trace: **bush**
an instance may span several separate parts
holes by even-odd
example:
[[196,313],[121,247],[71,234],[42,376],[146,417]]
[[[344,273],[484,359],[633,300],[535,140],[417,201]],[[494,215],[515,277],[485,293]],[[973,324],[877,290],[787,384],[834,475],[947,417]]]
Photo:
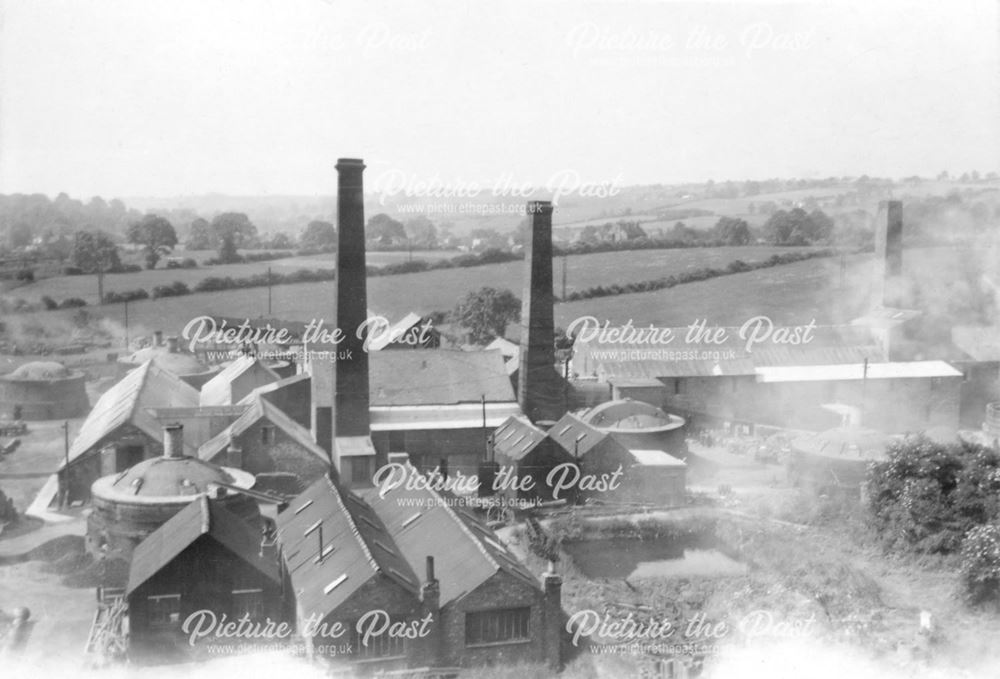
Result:
[[59,304],[58,308],[62,309],[75,308],[83,307],[87,305],[86,301],[80,298],[74,298],[68,298],[64,300]]
[[171,269],[192,269],[198,267],[197,261],[192,258],[189,257],[178,260],[179,259],[168,259],[164,268]]
[[120,303],[146,299],[149,299],[149,293],[143,289],[130,290],[118,292],[110,292],[105,295],[105,303]]
[[63,272],[64,275],[69,276],[83,275],[83,271],[79,268],[74,266],[70,266],[68,267],[64,267]]
[[166,297],[181,296],[190,294],[190,290],[187,285],[180,281],[176,281],[169,285],[163,285],[155,286],[152,291],[152,299],[157,299]]
[[54,310],[58,308],[58,303],[52,298],[48,296],[42,296],[41,301],[46,310]]
[[35,279],[34,275],[34,271],[31,269],[22,269],[17,272],[15,280],[28,283],[34,282]]
[[1000,603],[1000,525],[994,523],[978,526],[969,531],[962,544],[960,570],[960,579],[962,594],[970,604],[977,605],[989,603]]

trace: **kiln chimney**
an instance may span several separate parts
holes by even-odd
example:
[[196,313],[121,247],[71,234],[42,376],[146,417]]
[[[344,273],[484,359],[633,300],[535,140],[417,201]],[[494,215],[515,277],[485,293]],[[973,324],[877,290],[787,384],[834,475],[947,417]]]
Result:
[[873,306],[897,307],[902,305],[902,235],[903,225],[902,202],[897,200],[880,202],[876,224],[875,237],[875,252],[874,293]]
[[176,423],[164,426],[163,453],[164,457],[174,459],[184,457],[183,444],[183,425]]
[[368,356],[364,349],[363,340],[357,337],[357,331],[367,319],[367,305],[363,186],[362,174],[365,166],[361,159],[340,158],[336,166],[338,173],[338,245],[336,275],[336,320],[344,338],[337,346],[337,359],[334,364],[334,437],[369,436],[369,377]]
[[533,423],[542,420],[557,420],[563,413],[563,401],[555,365],[553,304],[552,223],[553,205],[548,201],[528,201],[527,208],[530,224],[530,233],[525,250],[525,276],[522,302],[518,386],[518,401],[523,412]]

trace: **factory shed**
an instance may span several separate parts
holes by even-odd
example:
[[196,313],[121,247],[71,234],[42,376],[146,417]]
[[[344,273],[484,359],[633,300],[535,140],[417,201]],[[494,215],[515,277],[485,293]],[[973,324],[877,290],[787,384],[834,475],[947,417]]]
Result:
[[556,499],[573,499],[573,497],[555,497],[550,476],[553,469],[562,464],[576,464],[574,456],[542,429],[534,425],[521,415],[509,418],[497,428],[492,437],[492,460],[502,469],[512,470],[519,481],[528,478],[533,480],[530,489],[505,487],[500,489],[504,495],[514,495],[522,499],[538,499],[544,501]]
[[[159,408],[194,408],[198,406],[198,392],[173,374],[148,361],[129,373],[102,395],[86,419],[69,449],[68,464],[64,463],[60,468],[62,488],[68,493],[67,499],[71,501],[88,499],[91,485],[99,477],[123,471],[142,461],[162,454],[161,425],[151,410]],[[196,448],[186,440],[183,448],[188,455],[196,455]]]
[[406,452],[417,468],[430,469],[439,466],[474,474],[485,453],[484,438],[507,418],[521,413],[500,351],[478,351],[474,352],[414,349],[406,351],[381,351],[370,354],[370,409],[372,441],[381,460],[390,452]]
[[[561,580],[556,575],[546,576],[544,589],[537,579],[478,517],[463,507],[456,496],[415,484],[403,484],[387,490],[372,487],[363,491],[362,496],[380,517],[404,556],[412,565],[433,558],[440,592],[440,655],[437,664],[470,666],[524,662],[547,662],[554,666],[559,663],[559,633],[563,622],[561,604]],[[420,582],[424,588],[435,579],[430,571]],[[420,474],[413,466],[407,465],[410,474]]]
[[257,388],[241,400],[239,404],[249,404],[258,395],[275,406],[303,427],[310,430],[311,424],[310,399],[311,395],[311,376],[306,373],[300,373]]
[[[317,480],[278,515],[278,537],[295,596],[299,628],[310,654],[322,657],[337,646],[337,640],[323,637],[319,631],[321,624],[341,623],[353,635],[357,620],[371,610],[384,610],[392,621],[408,621],[418,617],[421,603],[419,581],[379,517],[365,502],[339,487],[326,476]],[[357,638],[342,640],[355,642],[353,660],[378,661],[381,669],[399,669],[406,666],[407,641],[384,636],[373,640],[366,646]]]
[[305,486],[329,471],[329,456],[312,438],[311,433],[259,394],[250,398],[243,414],[222,431],[199,447],[198,456],[201,460],[213,462],[244,470],[256,475],[280,472],[295,474]]
[[284,602],[283,574],[274,547],[265,545],[262,532],[203,495],[189,504],[137,546],[132,557],[125,594],[129,613],[129,654],[131,659],[146,662],[176,661],[204,657],[206,642],[192,646],[182,628],[184,621],[195,612],[207,609],[219,616],[224,614],[234,621],[246,615],[254,622],[289,620],[289,607]]

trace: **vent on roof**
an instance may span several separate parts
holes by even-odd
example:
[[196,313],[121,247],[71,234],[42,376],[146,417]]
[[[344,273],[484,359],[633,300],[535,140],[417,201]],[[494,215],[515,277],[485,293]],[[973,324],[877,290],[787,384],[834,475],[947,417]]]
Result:
[[573,425],[572,424],[565,426],[559,433],[560,436],[564,435],[571,429]]
[[401,528],[405,528],[411,524],[415,521],[421,516],[421,512],[417,512],[408,518],[403,522]]
[[294,511],[294,514],[298,514],[313,504],[313,500],[310,499],[304,503]]
[[317,563],[322,562],[329,554],[333,552],[335,548],[333,544],[327,544],[322,550],[316,559]]
[[138,494],[143,484],[143,478],[134,478],[131,484],[133,494],[136,495]]
[[523,434],[517,438],[513,443],[512,445],[516,446],[517,445],[525,438],[525,434]]
[[379,525],[375,521],[364,515],[360,515],[360,519],[373,528],[380,529]]
[[307,536],[314,531],[319,528],[322,524],[322,518],[313,524],[306,528],[303,534],[305,536]]
[[485,536],[484,540],[489,544],[502,552],[506,552],[506,547],[500,543],[493,539]]
[[376,539],[377,540],[373,540],[374,544],[379,547],[385,551],[389,553],[394,553],[394,551],[389,547],[380,541]]
[[576,437],[576,443],[582,441],[587,435],[586,431]]
[[331,582],[324,588],[323,593],[328,594],[341,584],[347,579],[347,574],[343,574]]

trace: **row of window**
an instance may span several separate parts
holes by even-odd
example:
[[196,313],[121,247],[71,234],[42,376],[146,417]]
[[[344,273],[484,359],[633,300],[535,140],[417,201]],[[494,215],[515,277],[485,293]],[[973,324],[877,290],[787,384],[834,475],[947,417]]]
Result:
[[[465,644],[472,645],[524,641],[530,639],[530,606],[468,613],[465,617]],[[162,594],[147,597],[149,625],[156,627],[171,627],[179,624],[181,612],[181,594]],[[262,589],[232,590],[232,614],[235,620],[247,615],[252,620],[263,619],[265,614]],[[355,632],[354,647],[358,655],[365,658],[391,657],[405,654],[404,640],[386,635],[369,640],[368,646],[364,646]]]

